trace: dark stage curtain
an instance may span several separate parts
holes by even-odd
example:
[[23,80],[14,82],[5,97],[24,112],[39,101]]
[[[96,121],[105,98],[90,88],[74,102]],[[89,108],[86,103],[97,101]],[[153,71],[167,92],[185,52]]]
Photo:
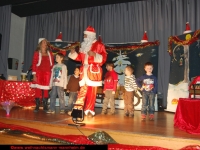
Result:
[[51,41],[55,40],[60,31],[63,33],[63,41],[83,41],[83,32],[89,24],[95,27],[98,36],[100,34],[104,43],[111,43],[134,42],[140,41],[143,35],[146,30],[150,41],[160,40],[158,64],[158,92],[162,93],[164,98],[162,106],[167,107],[167,92],[169,80],[170,58],[167,51],[168,47],[168,37],[172,35],[180,35],[185,29],[185,23],[189,20],[191,29],[194,30],[200,28],[200,22],[198,18],[200,18],[200,0],[149,0],[147,1],[141,1],[109,5],[79,9],[47,14],[33,16],[27,17],[25,39],[24,70],[28,70],[31,64],[33,53],[36,48],[39,38],[44,37]]
[[0,47],[0,74],[4,74],[5,77],[7,77],[7,61],[9,50],[10,33],[11,17],[11,6],[9,5],[5,6],[1,6],[0,9],[0,34],[2,35]]

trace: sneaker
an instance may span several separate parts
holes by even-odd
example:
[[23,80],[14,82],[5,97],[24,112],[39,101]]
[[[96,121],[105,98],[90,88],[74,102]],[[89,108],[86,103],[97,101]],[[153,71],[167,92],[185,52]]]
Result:
[[153,121],[154,119],[154,114],[150,114],[149,116],[149,120]]
[[101,113],[102,115],[106,115],[108,113],[106,111],[102,111]]
[[146,120],[146,115],[144,114],[141,115],[141,120]]
[[109,112],[108,115],[114,115],[116,113],[114,112]]
[[72,111],[68,111],[67,115],[68,114],[70,117],[71,115]]
[[49,114],[51,113],[52,114],[56,113],[54,112],[56,111],[49,110],[45,112]]
[[131,113],[129,115],[130,119],[132,117],[134,117],[134,115],[135,114]]
[[126,111],[124,114],[124,117],[128,117],[129,115],[128,111],[127,113]]
[[65,112],[66,111],[62,110],[61,109],[60,114],[64,114]]

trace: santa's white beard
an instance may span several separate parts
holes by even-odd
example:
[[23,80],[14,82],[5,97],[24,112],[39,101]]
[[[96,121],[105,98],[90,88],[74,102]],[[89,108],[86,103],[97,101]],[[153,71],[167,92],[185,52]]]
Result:
[[88,53],[86,52],[90,51],[92,45],[94,40],[95,40],[95,37],[86,37],[88,38],[84,38],[84,40],[81,44],[80,52],[84,53]]

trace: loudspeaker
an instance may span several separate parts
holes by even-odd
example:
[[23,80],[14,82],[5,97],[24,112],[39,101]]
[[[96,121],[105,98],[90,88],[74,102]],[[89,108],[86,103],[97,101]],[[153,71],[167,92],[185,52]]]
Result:
[[0,34],[0,51],[1,49],[1,44],[2,38],[2,34]]

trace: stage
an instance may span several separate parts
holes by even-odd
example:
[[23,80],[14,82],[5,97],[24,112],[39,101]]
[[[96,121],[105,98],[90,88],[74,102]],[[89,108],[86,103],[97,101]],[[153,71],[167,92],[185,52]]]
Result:
[[[66,114],[60,114],[58,106],[55,114],[46,114],[41,107],[38,113],[33,112],[34,108],[26,108],[14,106],[12,109],[9,117],[6,116],[6,112],[0,107],[0,123],[17,125],[31,128],[39,130],[45,132],[54,134],[65,135],[83,135],[88,136],[96,132],[100,131],[104,131],[110,135],[117,143],[121,144],[143,146],[157,146],[165,148],[174,149],[179,149],[189,145],[200,145],[200,136],[196,135],[190,134],[175,127],[173,121],[174,117],[174,113],[167,112],[165,111],[155,112],[155,120],[151,121],[147,119],[146,121],[141,121],[140,111],[135,111],[135,114],[133,118],[125,117],[123,115],[123,110],[117,109],[116,115],[101,115],[101,108],[95,108],[96,113],[95,117],[91,118],[85,117],[84,123],[87,125],[80,127],[68,126],[68,124],[72,123],[71,117]],[[48,141],[39,141],[35,139],[32,139],[20,137],[15,137],[1,133],[0,142],[2,144],[56,144]]]

